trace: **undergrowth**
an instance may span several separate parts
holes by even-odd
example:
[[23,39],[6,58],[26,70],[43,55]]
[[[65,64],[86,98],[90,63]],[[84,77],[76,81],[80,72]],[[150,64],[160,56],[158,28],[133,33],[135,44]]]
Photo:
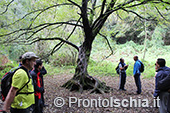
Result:
[[[133,59],[134,55],[138,55],[140,60],[144,63],[145,67],[145,71],[141,75],[146,78],[150,78],[155,76],[155,65],[154,65],[157,59],[158,58],[162,58],[166,59],[166,64],[169,68],[170,64],[169,53],[170,46],[162,46],[158,47],[154,46],[147,48],[147,50],[144,58],[144,54],[143,45],[138,45],[131,41],[130,41],[125,44],[120,45],[113,43],[112,44],[113,49],[113,53],[110,57],[106,58],[110,53],[108,47],[106,47],[105,43],[99,43],[98,41],[94,42],[94,46],[97,42],[101,46],[97,46],[93,47],[93,48],[88,66],[88,69],[89,75],[94,76],[119,76],[116,72],[115,68],[118,65],[120,57],[125,59],[125,63],[129,65],[128,69],[126,70],[127,76],[133,76],[133,71],[134,61]],[[49,63],[44,63],[44,65],[48,73],[47,75],[71,74],[75,74],[76,60],[77,53],[75,52],[70,52],[72,53],[62,51],[61,53],[57,53],[56,55],[52,56]],[[0,71],[0,77],[1,77],[7,72],[14,67],[18,66],[17,62],[8,62]]]

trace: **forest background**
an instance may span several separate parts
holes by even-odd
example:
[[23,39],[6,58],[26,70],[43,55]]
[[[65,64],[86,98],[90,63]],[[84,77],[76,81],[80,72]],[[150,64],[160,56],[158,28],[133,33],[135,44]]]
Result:
[[[146,17],[154,18],[159,15],[154,13],[153,9],[158,12],[163,14],[165,11],[167,17],[166,19],[162,16],[153,20],[142,19],[137,16],[136,15],[121,11],[116,12],[109,16],[101,31],[105,35],[107,39],[106,41],[102,36],[98,35],[97,36],[93,43],[93,47],[91,52],[90,59],[88,66],[88,71],[91,76],[118,76],[116,73],[115,68],[119,62],[120,57],[125,59],[125,63],[129,65],[129,67],[127,70],[127,75],[132,77],[134,63],[133,56],[138,55],[140,60],[142,60],[145,66],[145,70],[142,76],[147,78],[154,77],[155,73],[154,65],[157,58],[165,58],[167,62],[167,66],[170,66],[169,52],[170,48],[170,26],[169,22],[170,16],[167,16],[170,12],[169,7],[165,7],[157,6],[153,7],[148,5],[145,5],[139,9],[135,7],[133,10],[144,15]],[[0,5],[0,27],[1,25],[0,31],[1,37],[0,42],[0,77],[1,77],[12,68],[18,66],[18,60],[19,56],[28,51],[32,51],[36,53],[39,57],[43,59],[45,67],[48,71],[48,75],[58,75],[62,73],[75,73],[76,63],[78,53],[75,49],[70,46],[66,44],[64,45],[52,55],[49,55],[50,51],[58,42],[58,40],[50,41],[41,41],[29,44],[25,44],[25,41],[20,41],[10,40],[11,36],[7,37],[3,37],[4,33],[12,31],[17,28],[23,26],[27,26],[29,20],[34,19],[30,16],[34,16],[36,14],[32,14],[20,20],[19,19],[23,17],[32,9],[39,7],[45,7],[53,3],[57,3],[57,1],[48,1],[44,0],[40,1],[28,0],[20,0],[12,1],[10,5],[9,3],[10,1],[1,0]],[[49,10],[43,15],[36,19],[35,23],[45,22],[49,20],[63,20],[64,17],[67,16],[67,18],[74,18],[77,13],[71,13],[63,7],[58,7],[53,11]],[[79,45],[82,43],[83,37],[83,33],[78,29],[74,34],[70,40],[75,43]],[[55,34],[59,34],[63,36],[68,35],[70,30],[72,27],[69,26],[55,31]],[[45,30],[38,34],[37,37],[46,37],[48,29]],[[75,12],[77,11],[74,8],[70,11]],[[21,22],[15,25],[18,20]],[[110,43],[110,47],[108,45],[108,40]],[[111,47],[113,51],[111,53],[110,49]],[[23,10],[18,9],[23,7]],[[66,31],[62,30],[66,28]],[[6,8],[8,4],[8,8]]]

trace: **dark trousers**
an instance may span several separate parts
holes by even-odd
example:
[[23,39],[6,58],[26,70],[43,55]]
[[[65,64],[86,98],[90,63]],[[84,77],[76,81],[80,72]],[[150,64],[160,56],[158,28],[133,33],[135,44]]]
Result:
[[159,100],[160,98],[159,103],[160,107],[159,108],[159,113],[170,113],[166,110],[168,110],[168,102],[169,98],[168,100],[169,96],[169,93],[167,92],[160,92],[159,95]]
[[29,107],[25,109],[20,109],[12,108],[11,106],[10,111],[12,113],[30,113],[30,107]]
[[137,89],[137,93],[140,94],[142,92],[141,87],[141,85],[140,74],[135,74],[134,77]]
[[41,96],[43,107],[45,105],[44,98],[44,93],[42,91]]
[[33,112],[31,113],[43,113],[43,104],[41,99],[37,99],[39,98],[36,96],[35,97],[35,104],[33,106]]
[[120,80],[119,85],[119,89],[124,89],[124,88],[126,81],[126,73],[120,73]]
[[170,94],[169,92],[168,100],[168,104],[167,107],[168,105],[167,109],[168,113],[170,113]]
[[[41,93],[41,97],[43,105],[44,106],[45,105],[44,98],[44,92]],[[44,89],[44,83],[43,76],[44,75],[40,76],[42,80],[42,86]]]

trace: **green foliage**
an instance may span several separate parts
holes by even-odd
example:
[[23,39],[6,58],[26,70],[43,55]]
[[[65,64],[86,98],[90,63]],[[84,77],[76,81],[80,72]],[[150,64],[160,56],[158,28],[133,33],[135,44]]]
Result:
[[115,69],[116,65],[114,65],[109,61],[105,61],[99,62],[101,61],[96,61],[90,60],[88,68],[88,71],[90,74],[91,75],[106,76],[115,76],[116,74],[116,73]]
[[76,60],[77,56],[77,52],[74,50],[68,48],[67,50],[66,47],[64,51],[62,51],[62,50],[52,56],[51,55],[50,61],[52,65],[52,66],[57,67],[57,66],[61,67],[66,66],[75,66],[76,62],[77,58]]
[[9,58],[15,61],[18,61],[19,57],[20,56],[25,53],[28,47],[16,44],[9,46],[10,47],[8,51],[9,51]]
[[50,64],[45,63],[43,64],[47,71],[47,75],[52,75],[65,74],[74,74],[74,72],[75,66],[61,66],[63,67],[57,66],[53,66],[53,63],[48,63]]
[[18,67],[18,63],[16,62],[12,62],[11,60],[11,62],[4,65],[5,66],[0,66],[0,80],[5,74],[6,73],[10,71],[12,71]]
[[0,49],[0,54],[2,54],[9,58],[9,59],[14,61],[18,61],[19,56],[20,56],[26,52],[29,51],[33,51],[34,53],[34,46],[32,46],[34,45],[30,46],[26,45],[28,46],[24,45],[12,44],[7,45],[3,44],[0,44],[1,48]]
[[[142,45],[135,44],[133,41],[131,41],[125,44],[120,45],[116,45],[113,41],[111,44],[114,44],[115,49],[115,54],[110,57],[107,59],[103,59],[103,56],[108,54],[110,52],[103,48],[105,44],[103,42],[98,42],[97,39],[95,43],[99,43],[99,46],[95,46],[95,49],[92,54],[88,67],[88,71],[91,76],[97,76],[95,75],[102,76],[119,76],[116,73],[115,69],[121,57],[125,59],[125,63],[129,65],[128,69],[126,70],[127,74],[127,76],[133,76],[133,67],[134,63],[133,56],[138,54],[140,61],[141,59],[145,66],[145,70],[142,74],[143,77],[146,78],[154,77],[155,76],[155,72],[154,65],[156,61],[157,58],[165,58],[167,62],[167,66],[170,66],[169,53],[170,46],[161,46],[158,48],[154,48],[154,46],[147,49],[146,55],[146,59],[144,61],[142,58],[143,54],[142,52],[143,48]],[[56,75],[61,73],[66,74],[74,74],[75,70],[76,62],[74,66],[70,59],[72,58],[72,54],[65,48],[64,51],[60,51],[55,54],[53,55],[55,56],[50,57],[50,63],[48,64],[44,63],[45,68],[47,69],[48,73],[47,75]],[[6,64],[6,68],[0,72],[1,77],[3,75],[7,72],[13,67],[17,67],[18,65],[16,62],[14,62]],[[101,38],[97,38],[100,40],[101,41]],[[76,61],[76,57],[75,60]]]

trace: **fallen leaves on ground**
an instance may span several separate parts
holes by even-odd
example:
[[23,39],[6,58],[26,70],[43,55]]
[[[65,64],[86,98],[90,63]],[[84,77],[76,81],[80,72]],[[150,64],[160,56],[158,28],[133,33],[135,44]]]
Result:
[[[137,90],[134,80],[135,79],[131,76],[127,76],[125,88],[128,90],[126,91],[120,91],[118,90],[119,82],[119,77],[103,76],[104,77],[98,76],[94,76],[97,78],[102,81],[103,81],[109,86],[113,88],[113,91],[109,93],[101,94],[96,94],[92,93],[91,95],[89,91],[83,91],[83,93],[75,92],[76,91],[70,92],[69,90],[62,87],[60,86],[62,85],[70,79],[71,79],[73,75],[61,74],[62,75],[48,76],[44,77],[45,89],[45,103],[48,104],[48,107],[45,107],[44,110],[45,113],[97,113],[158,113],[158,108],[154,107],[154,102],[152,94],[154,90],[154,78],[148,79],[141,78],[142,86],[142,94],[138,95],[136,93],[136,88]],[[61,107],[57,107],[54,103],[54,99],[58,97],[60,97],[64,99],[65,104]],[[57,103],[62,104],[62,100],[57,100],[59,101],[55,101]],[[148,100],[149,107],[146,107],[146,100]],[[120,105],[123,99],[124,99],[123,104],[125,105]],[[121,101],[115,101],[117,100],[115,99],[119,100]]]

